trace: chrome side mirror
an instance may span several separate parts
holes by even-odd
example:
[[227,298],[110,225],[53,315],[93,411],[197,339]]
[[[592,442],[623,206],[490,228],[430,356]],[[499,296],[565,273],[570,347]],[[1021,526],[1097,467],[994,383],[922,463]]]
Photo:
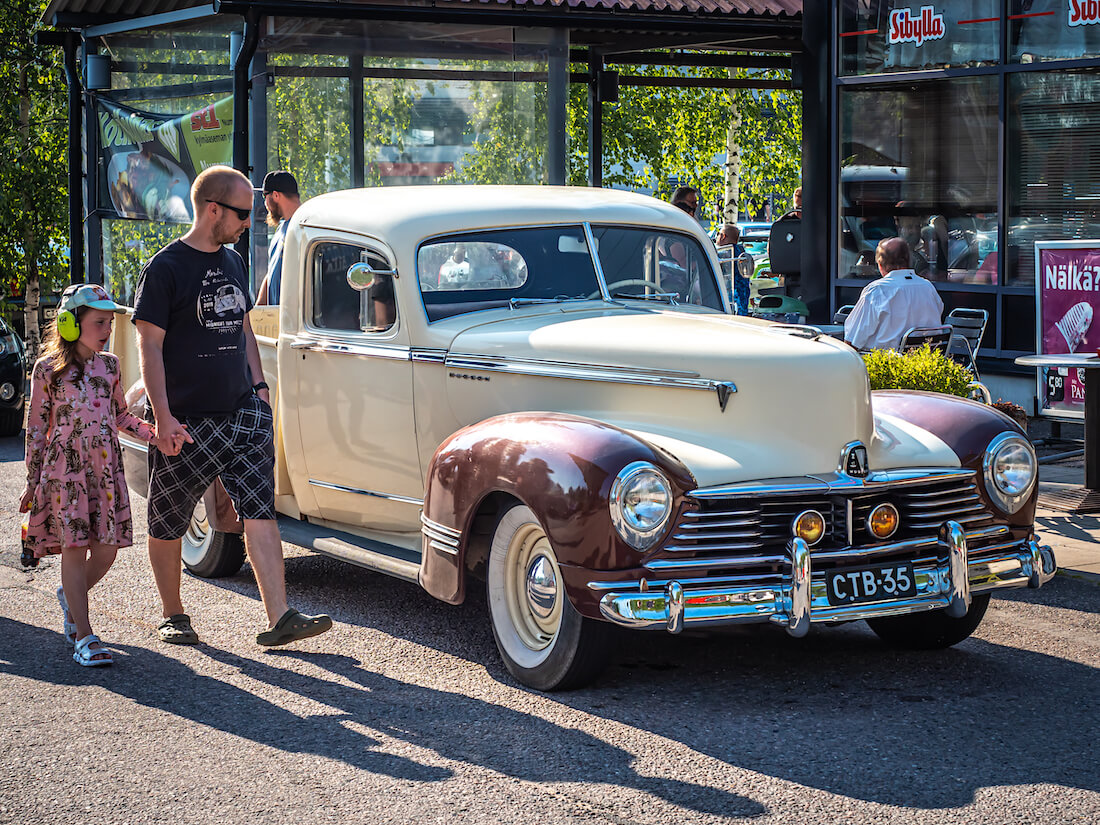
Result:
[[744,278],[751,279],[755,269],[755,262],[753,257],[749,252],[744,252],[737,257],[735,263],[738,273]]
[[398,277],[397,269],[383,270],[376,270],[367,263],[361,262],[352,265],[347,272],[347,281],[350,287],[357,291],[363,291],[372,285],[378,276]]

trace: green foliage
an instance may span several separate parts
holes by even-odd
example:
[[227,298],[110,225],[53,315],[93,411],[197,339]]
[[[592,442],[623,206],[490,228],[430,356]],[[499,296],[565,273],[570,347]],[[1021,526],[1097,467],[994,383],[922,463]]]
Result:
[[973,379],[968,369],[925,344],[918,348],[902,353],[887,349],[870,351],[862,355],[867,369],[871,390],[894,389],[908,389],[942,393],[964,397],[970,397],[969,386]]
[[[801,93],[793,91],[753,89],[721,89],[625,86],[620,86],[618,103],[604,105],[604,183],[654,191],[658,197],[668,197],[675,185],[691,185],[701,190],[704,219],[721,221],[724,192],[724,168],[714,157],[724,155],[732,107],[736,101],[742,119],[739,131],[741,213],[761,208],[773,192],[780,206],[788,204],[801,176]],[[587,178],[587,88],[580,84],[572,84],[569,98],[570,184],[585,185]],[[624,73],[654,77],[687,77],[789,79],[789,71],[735,72],[722,68],[684,68],[660,66],[621,67]]]
[[0,13],[0,160],[0,276],[8,296],[22,295],[28,280],[41,281],[43,288],[56,287],[67,281],[68,260],[67,187],[67,108],[62,49],[36,46],[32,40],[45,5],[41,0],[6,0]]

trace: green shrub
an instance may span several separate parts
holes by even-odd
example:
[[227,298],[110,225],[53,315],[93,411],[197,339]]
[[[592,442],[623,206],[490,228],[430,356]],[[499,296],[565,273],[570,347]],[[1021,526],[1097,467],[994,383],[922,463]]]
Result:
[[892,389],[906,389],[936,392],[964,397],[970,397],[969,386],[973,379],[968,369],[926,345],[901,354],[893,350],[875,350],[862,354],[867,369],[871,390]]

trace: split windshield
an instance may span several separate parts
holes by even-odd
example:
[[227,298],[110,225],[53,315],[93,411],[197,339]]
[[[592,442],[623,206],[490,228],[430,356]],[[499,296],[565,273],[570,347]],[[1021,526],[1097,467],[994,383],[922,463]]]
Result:
[[[435,239],[420,246],[417,259],[418,280],[428,317],[432,321],[471,311],[552,301],[599,299],[603,293],[582,225],[490,230]],[[655,228],[592,225],[591,230],[608,291],[614,300],[654,301],[664,304],[689,304],[724,311],[710,262],[695,237]]]

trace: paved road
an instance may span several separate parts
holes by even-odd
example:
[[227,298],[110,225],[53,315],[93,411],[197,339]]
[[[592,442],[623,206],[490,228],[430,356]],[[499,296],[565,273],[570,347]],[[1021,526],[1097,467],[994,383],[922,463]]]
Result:
[[1100,586],[1059,578],[1046,588],[997,599],[977,635],[951,651],[904,655],[883,648],[863,625],[849,625],[794,640],[770,628],[709,637],[626,634],[603,680],[587,690],[547,696],[520,689],[499,664],[482,602],[454,607],[435,602],[414,586],[288,549],[288,584],[295,603],[305,611],[329,610],[337,621],[334,631],[288,650],[265,651],[251,641],[262,620],[257,591],[248,572],[216,583],[186,578],[184,595],[206,644],[193,648],[166,647],[152,638],[159,612],[143,551],[144,519],[137,519],[137,549],[126,550],[93,598],[97,629],[118,654],[113,669],[81,669],[68,658],[53,593],[60,575],[53,560],[27,575],[18,566],[16,497],[22,484],[21,443],[3,439],[0,449],[0,594],[0,823],[197,823],[525,823],[713,823],[751,819],[759,823],[911,822],[916,823],[1097,822],[1100,818]]

